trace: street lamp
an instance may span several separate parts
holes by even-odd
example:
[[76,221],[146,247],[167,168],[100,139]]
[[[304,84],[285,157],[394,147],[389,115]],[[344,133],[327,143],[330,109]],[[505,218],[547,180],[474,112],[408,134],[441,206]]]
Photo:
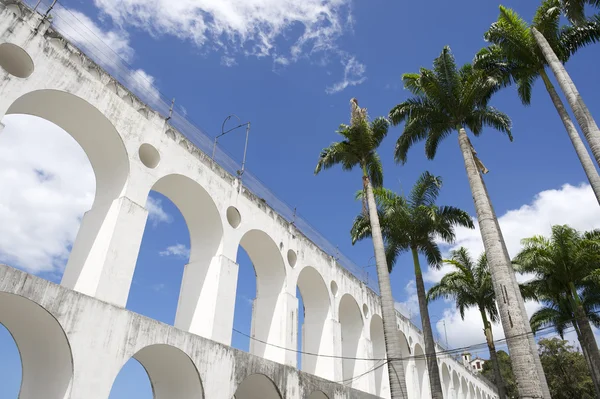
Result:
[[[222,125],[222,129],[221,134],[215,137],[213,148],[212,159],[214,160],[218,138],[228,133],[241,127],[246,126],[246,137],[242,162],[241,169],[237,171],[238,176],[242,176],[245,169],[246,157],[248,142],[250,127],[250,122],[242,123],[240,118],[234,114],[230,114],[224,121]],[[240,123],[239,125],[232,128],[226,131],[223,130],[227,121],[233,117],[237,118]]]

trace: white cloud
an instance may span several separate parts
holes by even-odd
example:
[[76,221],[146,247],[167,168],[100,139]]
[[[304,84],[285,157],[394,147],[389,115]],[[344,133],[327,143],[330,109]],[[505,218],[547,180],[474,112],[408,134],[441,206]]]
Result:
[[[546,190],[535,196],[531,203],[507,212],[498,219],[510,256],[514,257],[521,248],[520,239],[535,235],[549,235],[551,231],[551,226],[557,224],[567,224],[579,230],[589,230],[600,227],[600,209],[590,186],[586,184],[575,186],[565,184],[559,189]],[[458,310],[454,306],[444,310],[444,317],[435,324],[438,332],[442,337],[444,333],[444,321],[448,336],[449,345],[456,348],[486,342],[483,333],[483,325],[479,311],[475,308],[468,309],[465,313],[465,321],[461,320]],[[445,248],[449,250],[463,246],[469,249],[474,258],[484,251],[478,228],[474,230],[459,228],[457,232],[457,240],[454,246]],[[447,266],[438,271],[430,269],[424,276],[430,282],[438,282],[444,274],[451,270],[451,266]],[[495,340],[504,339],[504,333],[500,324],[496,324],[492,327]],[[525,305],[529,316],[541,306],[535,302],[527,302]],[[576,337],[572,334],[568,334],[566,338],[570,341],[576,341]],[[482,353],[487,353],[487,349],[483,348]],[[520,276],[520,281],[526,277]]]
[[[535,196],[530,204],[523,205],[519,209],[511,210],[499,217],[499,222],[507,247],[510,256],[514,257],[521,248],[520,240],[535,235],[550,235],[552,225],[567,224],[579,230],[589,230],[600,227],[600,209],[590,186],[586,184],[575,186],[565,184],[559,189],[552,189],[541,192]],[[469,229],[460,227],[456,229],[456,242],[452,247],[444,246],[444,250],[451,250],[463,246],[467,248],[473,257],[477,257],[484,250],[477,221],[475,220],[476,229]],[[448,265],[439,270],[430,269],[423,275],[427,282],[437,282],[451,269]]]
[[366,66],[356,60],[355,56],[345,56],[341,61],[344,66],[344,76],[342,80],[326,88],[326,94],[334,94],[342,91],[349,86],[355,86],[364,83],[366,80]]
[[154,228],[160,223],[171,223],[172,219],[171,215],[165,212],[162,206],[162,202],[161,200],[150,195],[147,200],[146,207],[149,213],[148,219],[152,224]]
[[134,62],[135,50],[130,46],[128,33],[124,30],[105,30],[84,14],[75,10],[58,5],[53,12],[54,17],[54,24],[60,33],[77,46],[88,56],[117,78],[121,78],[123,84],[150,105],[156,105],[160,99],[160,95],[155,85],[155,78],[141,69],[132,69],[126,65]]
[[94,0],[96,6],[122,28],[133,27],[145,30],[152,35],[170,35],[183,40],[188,40],[205,51],[224,50],[225,54],[220,61],[225,66],[235,65],[235,54],[260,57],[271,56],[275,64],[284,66],[303,57],[319,53],[331,53],[341,58],[345,71],[343,80],[327,90],[340,91],[349,86],[364,82],[364,66],[338,48],[337,41],[343,34],[352,32],[351,0],[158,0],[154,1],[138,0]]
[[237,65],[237,63],[234,57],[224,55],[224,56],[221,57],[221,65],[225,66],[230,67]]
[[169,246],[164,250],[159,252],[160,257],[161,256],[173,256],[178,258],[187,259],[189,258],[190,253],[190,249],[186,246],[183,244],[177,244],[175,245]]
[[[59,127],[41,118],[23,115],[8,115],[1,121],[6,125],[0,136],[0,261],[33,273],[60,273],[64,268],[81,222],[81,217],[92,205],[95,192],[95,177],[89,161],[83,150],[71,136]],[[162,208],[159,201],[149,197],[147,206],[150,212],[149,218],[153,223],[168,222],[172,219]]]
[[72,137],[55,125],[37,117],[10,115],[2,120],[6,126],[0,134],[0,234],[0,261],[22,268],[30,272],[55,272],[63,269],[80,224],[82,214],[92,206],[95,190],[95,179],[93,171],[85,153]]
[[419,315],[419,306],[416,285],[414,280],[410,280],[407,284],[404,289],[408,300],[401,302],[396,302],[395,305],[396,310],[400,312],[403,315],[411,319],[416,315]]

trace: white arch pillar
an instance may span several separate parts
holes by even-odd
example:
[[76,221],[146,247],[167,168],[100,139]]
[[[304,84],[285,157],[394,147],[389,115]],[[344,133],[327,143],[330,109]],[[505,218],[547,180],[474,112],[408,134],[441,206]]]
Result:
[[203,261],[190,263],[185,266],[174,325],[176,327],[227,345],[231,345],[237,284],[239,265],[225,255],[217,255],[212,258],[207,269]]
[[61,285],[121,307],[126,305],[140,246],[148,215],[148,211],[143,207],[127,197],[120,197],[111,202],[109,206],[95,206],[89,211],[85,213],[71,252],[62,280]]

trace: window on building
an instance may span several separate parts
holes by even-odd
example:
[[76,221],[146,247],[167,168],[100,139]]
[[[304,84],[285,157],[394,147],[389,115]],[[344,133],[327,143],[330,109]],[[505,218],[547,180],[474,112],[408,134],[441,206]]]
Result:
[[475,363],[477,364],[477,369],[481,369],[481,363],[479,362]]

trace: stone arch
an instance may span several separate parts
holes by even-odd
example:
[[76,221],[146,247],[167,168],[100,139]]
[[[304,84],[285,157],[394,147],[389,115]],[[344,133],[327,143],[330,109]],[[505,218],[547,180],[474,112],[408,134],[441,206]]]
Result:
[[[373,314],[371,318],[370,329],[370,334],[373,351],[372,351],[374,359],[387,359],[382,317],[377,314]],[[381,366],[384,361],[374,361],[370,368],[375,368],[374,374],[375,378],[375,388],[374,392],[376,396],[385,397],[389,397],[389,384],[388,369],[387,365]]]
[[210,295],[214,295],[213,287],[206,287],[213,282],[206,278],[210,267],[222,243],[223,235],[223,226],[221,217],[217,207],[209,193],[196,181],[186,176],[179,174],[169,174],[156,181],[150,189],[165,196],[177,207],[184,219],[190,237],[189,259],[184,269],[175,319],[175,326],[184,330],[202,333],[202,328],[197,325],[212,319],[210,315],[204,315],[206,301],[211,301]]
[[45,119],[59,126],[72,136],[82,148],[88,157],[94,171],[96,179],[96,196],[92,207],[104,206],[108,205],[122,193],[129,174],[129,161],[127,152],[121,136],[111,122],[96,108],[85,100],[75,95],[60,90],[44,89],[26,93],[14,101],[5,114],[23,114],[35,116]]
[[[6,115],[17,114],[29,115],[45,119],[66,131],[79,145],[85,153],[91,165],[96,181],[95,197],[91,209],[85,213],[70,253],[61,284],[69,288],[106,300],[112,301],[111,296],[119,296],[123,306],[130,282],[126,277],[119,281],[107,281],[101,289],[103,271],[107,264],[111,242],[106,235],[115,228],[115,222],[124,211],[124,207],[120,198],[125,188],[130,171],[129,158],[121,136],[108,118],[102,112],[82,98],[64,91],[47,89],[28,92],[20,96],[6,109]],[[132,268],[134,265],[123,265],[124,260],[120,258],[119,267]]]
[[451,398],[451,378],[450,374],[449,369],[446,363],[442,363],[441,370],[441,380],[444,398]]
[[234,395],[234,399],[281,399],[282,397],[275,383],[269,378],[263,374],[252,374],[245,378],[238,387]]
[[459,394],[459,398],[462,399],[467,399],[469,394],[467,381],[464,376],[462,378],[461,376],[461,381]]
[[151,383],[154,399],[169,399],[174,398],[197,399],[203,399],[204,395],[202,383],[198,372],[193,362],[187,354],[181,350],[173,346],[164,344],[155,344],[143,348],[133,355],[133,358],[139,362],[145,370]]
[[469,399],[476,399],[476,395],[475,388],[472,382],[469,382],[469,393],[467,397]]
[[[302,326],[302,352],[315,353],[322,355],[333,355],[332,351],[333,343],[331,330],[331,326],[329,322],[331,315],[330,299],[326,284],[318,271],[314,268],[310,266],[305,266],[301,271],[298,277],[297,286],[300,292],[304,306],[304,322]],[[302,371],[304,371],[324,378],[333,379],[333,359],[321,356],[307,355],[302,353]]]
[[0,46],[0,68],[4,69],[9,74],[18,78],[27,78],[34,72],[34,64],[29,54],[21,47],[12,43],[2,43]]
[[427,381],[426,382],[427,362],[425,352],[419,343],[415,344],[413,352],[415,369],[414,374],[414,380],[415,390],[418,398],[423,398],[426,391],[426,387]]
[[477,388],[476,393],[476,398],[479,399],[483,399],[483,394],[481,389],[479,388]]
[[329,399],[329,398],[326,394],[321,391],[315,391],[310,394],[310,395],[305,398],[308,399]]
[[458,374],[455,369],[452,372],[452,387],[453,387],[451,399],[457,399],[461,397],[459,395],[460,391],[460,382]]
[[66,335],[61,325],[48,311],[33,301],[18,295],[0,292],[0,323],[4,325],[14,339],[20,354],[22,369],[22,379],[19,399],[26,399],[45,398],[52,399],[62,399],[68,396],[70,391],[73,372],[73,364],[70,346]]
[[344,294],[340,301],[338,314],[341,331],[342,347],[342,366],[343,384],[355,388],[364,387],[364,378],[358,378],[363,371],[364,367],[364,361],[355,358],[362,358],[364,353],[361,347],[361,340],[363,328],[363,320],[359,305],[353,297],[349,294]]
[[401,351],[402,356],[405,375],[405,381],[407,389],[407,397],[414,397],[413,391],[414,393],[412,369],[415,360],[411,357],[412,353],[410,349],[410,345],[408,340],[406,336],[403,331],[399,330]]
[[252,310],[251,335],[254,339],[250,339],[250,353],[282,363],[290,354],[277,346],[285,347],[286,343],[281,337],[286,335],[285,330],[285,321],[288,317],[288,307],[287,298],[284,292],[285,276],[285,264],[280,250],[275,241],[266,233],[260,230],[254,229],[246,232],[240,240],[240,246],[246,251],[255,271],[256,279],[256,297],[253,302]]

